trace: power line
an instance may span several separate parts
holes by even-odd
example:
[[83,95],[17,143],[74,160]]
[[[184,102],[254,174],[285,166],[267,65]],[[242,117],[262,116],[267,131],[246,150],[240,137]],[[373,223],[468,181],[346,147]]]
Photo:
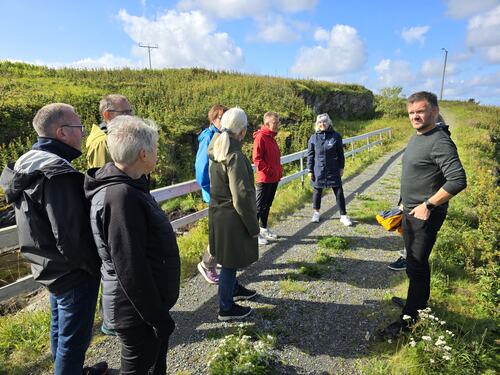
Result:
[[152,69],[151,58],[151,49],[159,49],[158,44],[149,44],[139,43],[139,47],[146,48],[148,49],[149,62],[149,66],[150,70]]

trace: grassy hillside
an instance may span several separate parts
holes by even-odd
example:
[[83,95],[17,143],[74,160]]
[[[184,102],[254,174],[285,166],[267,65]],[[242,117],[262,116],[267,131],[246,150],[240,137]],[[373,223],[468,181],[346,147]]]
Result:
[[[329,102],[332,96],[338,97],[340,106],[331,107],[330,113],[334,119],[341,117],[349,119],[372,116],[373,110],[373,94],[361,86],[247,75],[198,69],[138,70],[100,70],[86,71],[70,69],[52,69],[18,63],[0,62],[0,166],[22,154],[31,144],[34,138],[31,121],[38,109],[49,102],[64,102],[74,105],[88,131],[92,124],[99,123],[98,102],[107,93],[120,93],[128,96],[137,116],[154,119],[162,128],[159,164],[154,178],[158,186],[193,178],[193,156],[197,146],[196,135],[208,124],[207,115],[208,109],[217,102],[229,107],[239,106],[245,110],[248,116],[251,129],[257,128],[264,113],[270,110],[278,112],[282,119],[282,131],[279,137],[280,146],[284,154],[302,149],[306,146],[307,138],[313,132],[314,111],[305,101]],[[78,166],[84,169],[86,159],[81,158]],[[371,108],[366,108],[358,104],[364,99],[363,103],[371,104]],[[247,136],[251,140],[251,132]]]

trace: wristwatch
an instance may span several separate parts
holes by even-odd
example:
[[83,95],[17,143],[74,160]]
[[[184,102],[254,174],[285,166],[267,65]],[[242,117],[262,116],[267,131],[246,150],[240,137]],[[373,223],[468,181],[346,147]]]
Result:
[[436,206],[436,205],[431,203],[427,198],[424,202],[424,203],[426,206],[426,208],[430,211],[432,211]]

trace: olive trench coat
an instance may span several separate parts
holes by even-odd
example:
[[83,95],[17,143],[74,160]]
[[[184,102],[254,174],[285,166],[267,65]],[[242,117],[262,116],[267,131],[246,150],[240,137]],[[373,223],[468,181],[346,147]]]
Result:
[[257,236],[260,231],[257,219],[256,204],[256,199],[253,170],[249,161],[241,151],[241,143],[231,137],[229,151],[227,157],[224,161],[216,162],[213,157],[213,144],[220,134],[216,134],[209,145],[208,152],[209,157],[210,193],[209,216],[209,246],[211,254],[216,258],[217,262],[226,268],[235,269],[247,267],[258,259],[258,241]]

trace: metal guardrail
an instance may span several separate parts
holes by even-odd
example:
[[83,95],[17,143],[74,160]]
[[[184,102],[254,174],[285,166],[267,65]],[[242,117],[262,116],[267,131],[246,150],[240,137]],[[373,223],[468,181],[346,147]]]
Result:
[[[385,128],[356,136],[343,139],[343,145],[351,144],[351,150],[345,153],[345,157],[354,157],[354,155],[365,150],[382,143],[383,134],[388,133],[389,137],[392,137],[392,133],[391,128]],[[157,202],[161,202],[201,190],[195,179],[177,184],[152,190],[151,193]],[[284,177],[280,180],[279,185],[280,186],[298,178],[304,182],[304,176],[309,172],[304,167],[304,159],[307,155],[307,150],[303,150],[298,152],[281,157],[281,165],[300,160],[300,170],[290,175]],[[27,276],[11,284],[0,288],[0,301],[24,292],[31,291],[35,285],[31,276]],[[4,248],[11,248],[18,245],[18,238],[16,226],[11,226],[6,228],[0,229],[0,255]],[[171,222],[172,227],[175,230],[192,223],[208,215],[208,207],[202,210],[182,217]],[[366,140],[366,144],[355,149],[353,143]],[[370,141],[370,138],[378,136],[377,141]],[[24,285],[26,290],[17,283]]]

